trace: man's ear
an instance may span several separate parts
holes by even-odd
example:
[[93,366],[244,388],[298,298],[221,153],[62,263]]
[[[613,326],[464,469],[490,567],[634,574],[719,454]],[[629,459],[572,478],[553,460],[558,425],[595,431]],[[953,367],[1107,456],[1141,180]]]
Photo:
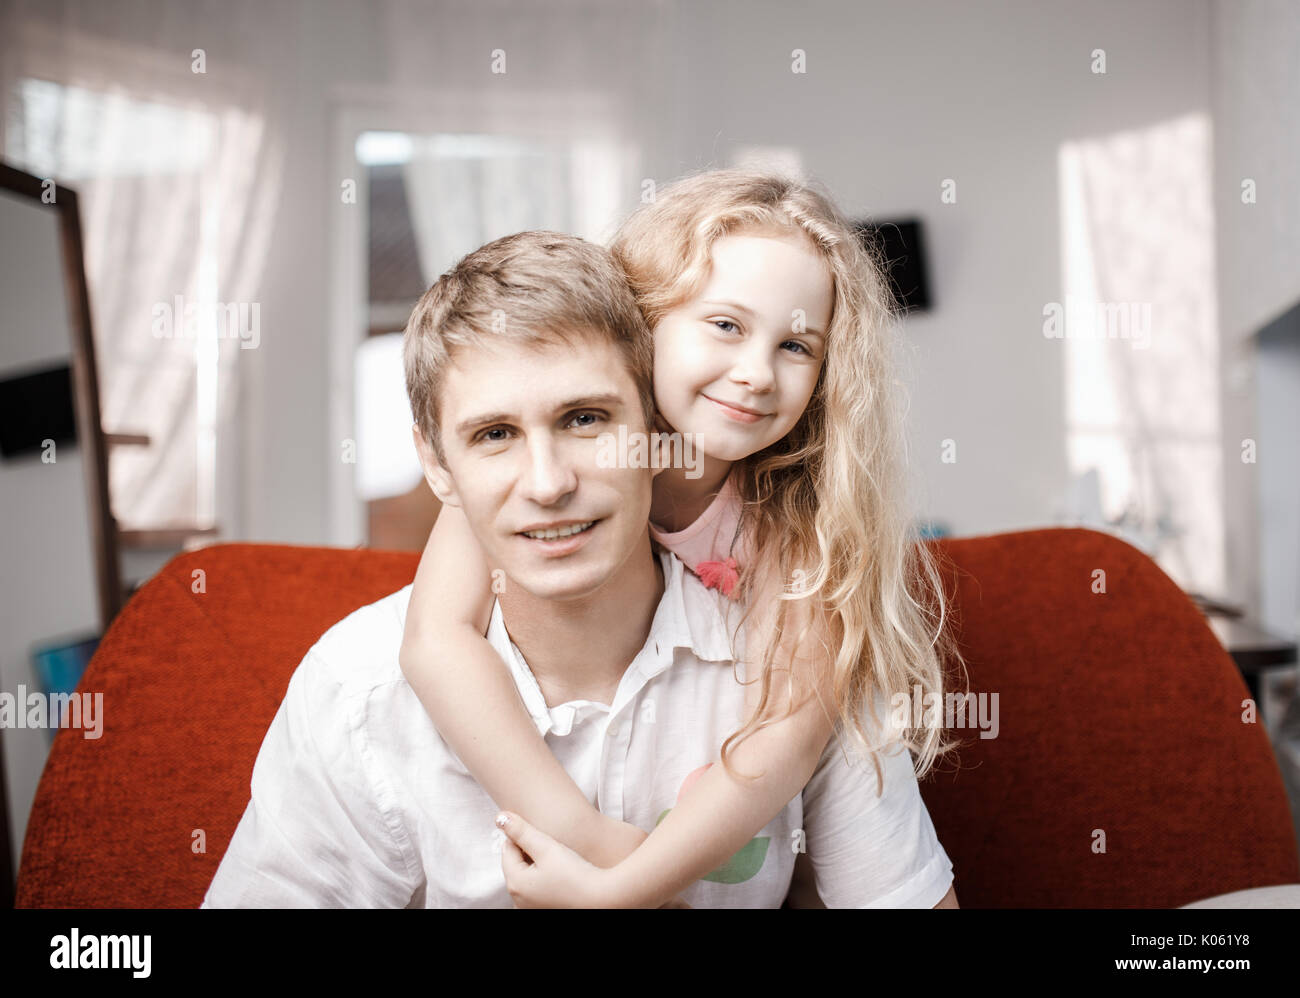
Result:
[[442,503],[457,507],[461,505],[454,481],[448,471],[439,462],[432,448],[424,439],[417,423],[412,423],[413,438],[419,459],[427,482],[434,493]]

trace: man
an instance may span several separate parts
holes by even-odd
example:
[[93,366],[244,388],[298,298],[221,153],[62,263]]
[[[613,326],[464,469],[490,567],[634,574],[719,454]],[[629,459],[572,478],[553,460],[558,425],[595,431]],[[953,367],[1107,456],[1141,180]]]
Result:
[[[506,576],[486,635],[510,669],[523,701],[559,761],[601,812],[649,831],[742,718],[745,690],[737,683],[723,603],[669,553],[653,551],[647,528],[654,468],[610,466],[599,459],[599,433],[626,425],[629,434],[649,432],[653,410],[648,333],[618,269],[604,249],[558,233],[528,232],[490,243],[461,261],[425,295],[408,324],[407,368],[417,441],[430,482],[444,501],[460,507],[490,563]],[[255,764],[250,801],[203,906],[509,907],[494,804],[439,736],[398,666],[410,586],[351,614],[326,632],[297,669]],[[885,793],[877,798],[874,769],[854,760],[832,739],[808,785],[723,872],[692,884],[681,897],[691,907],[778,907],[790,891],[797,858],[805,851],[821,898],[829,906],[956,906],[950,865],[922,803],[906,750],[884,755]],[[542,552],[522,534],[533,526],[596,521],[562,556]],[[488,461],[484,453],[501,445],[516,448],[513,459]]]

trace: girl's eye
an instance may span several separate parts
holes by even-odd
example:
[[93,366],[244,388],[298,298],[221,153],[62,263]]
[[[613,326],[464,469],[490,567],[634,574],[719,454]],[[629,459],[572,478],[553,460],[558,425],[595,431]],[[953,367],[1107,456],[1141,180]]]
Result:
[[[796,348],[793,352],[802,354],[811,357],[815,355],[802,342],[792,340],[781,344],[784,348],[792,345]],[[739,331],[737,325],[729,320],[711,320],[711,324],[725,332]]]

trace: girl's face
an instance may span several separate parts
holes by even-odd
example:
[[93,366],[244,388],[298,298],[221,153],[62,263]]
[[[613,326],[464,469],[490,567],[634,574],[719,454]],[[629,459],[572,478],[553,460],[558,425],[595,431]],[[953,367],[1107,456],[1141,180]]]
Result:
[[697,297],[664,314],[654,329],[654,379],[656,402],[661,414],[678,432],[694,434],[697,447],[716,460],[739,461],[781,439],[795,426],[809,402],[825,357],[825,339],[833,304],[833,283],[828,267],[803,235],[755,234],[730,234],[713,243],[710,275]]

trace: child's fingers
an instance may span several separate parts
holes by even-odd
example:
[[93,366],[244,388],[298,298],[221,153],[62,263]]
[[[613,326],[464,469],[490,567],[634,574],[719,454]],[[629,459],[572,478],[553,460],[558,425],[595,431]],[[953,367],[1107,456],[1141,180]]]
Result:
[[509,812],[501,812],[496,819],[496,824],[505,834],[508,840],[535,860],[546,847],[544,835],[519,816]]
[[507,840],[502,843],[502,860],[503,870],[508,877],[517,874],[527,868],[529,864],[521,850],[512,842]]
[[508,890],[517,903],[516,892],[529,865],[526,858],[522,852],[514,843],[507,839],[502,843],[502,868]]

